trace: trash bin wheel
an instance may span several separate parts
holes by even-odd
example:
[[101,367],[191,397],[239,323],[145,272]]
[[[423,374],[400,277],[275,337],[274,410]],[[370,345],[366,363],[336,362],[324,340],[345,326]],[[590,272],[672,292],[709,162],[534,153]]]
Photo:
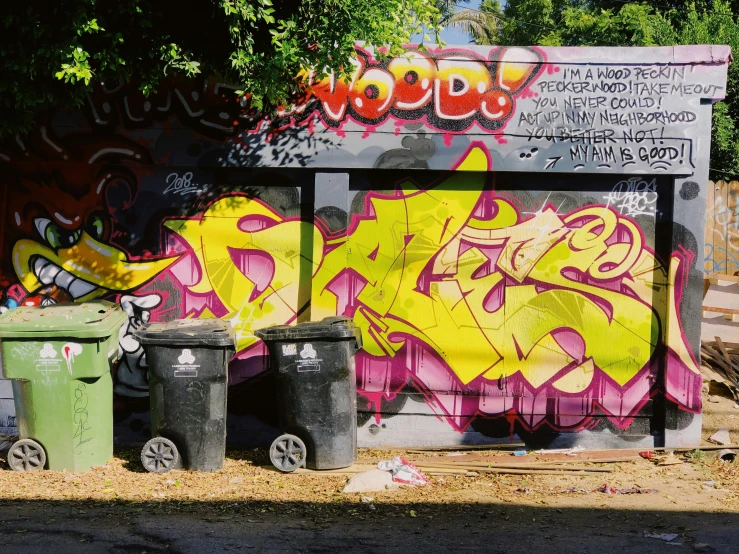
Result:
[[144,467],[147,471],[154,473],[165,473],[176,467],[179,461],[179,453],[174,443],[168,439],[161,437],[154,437],[146,443],[141,452],[141,460]]
[[277,438],[272,444],[270,448],[270,459],[273,465],[279,470],[283,472],[291,472],[301,467],[305,466],[307,450],[305,444],[299,437],[289,434],[284,434]]
[[25,472],[42,470],[46,463],[46,453],[42,446],[37,442],[31,439],[21,439],[13,444],[7,454],[7,461],[12,470]]

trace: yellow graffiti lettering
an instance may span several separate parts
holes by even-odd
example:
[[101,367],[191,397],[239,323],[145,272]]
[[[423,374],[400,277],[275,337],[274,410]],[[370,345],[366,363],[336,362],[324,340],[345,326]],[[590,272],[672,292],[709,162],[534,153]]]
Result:
[[228,197],[211,204],[201,219],[173,220],[165,223],[166,227],[177,233],[190,244],[201,273],[200,280],[189,288],[191,292],[200,294],[214,292],[227,311],[223,318],[230,321],[236,333],[238,351],[258,341],[251,332],[258,327],[291,322],[310,301],[310,289],[299,285],[311,278],[312,272],[304,273],[306,267],[312,269],[314,260],[320,262],[323,245],[322,235],[309,223],[293,220],[287,220],[260,202],[246,197]]
[[[551,205],[522,216],[512,201],[494,195],[487,185],[488,156],[482,148],[472,148],[455,173],[434,188],[422,191],[408,181],[391,193],[368,192],[363,214],[354,216],[345,237],[326,239],[312,223],[285,218],[258,201],[245,197],[224,198],[211,205],[200,219],[169,221],[166,225],[188,242],[200,278],[188,288],[194,295],[215,293],[237,332],[239,350],[254,344],[253,328],[293,322],[310,305],[312,320],[343,312],[351,316],[363,332],[364,350],[369,356],[396,357],[409,339],[418,341],[444,361],[463,386],[477,380],[498,382],[502,387],[507,377],[519,373],[534,390],[547,385],[565,394],[583,393],[592,383],[598,370],[623,387],[649,364],[661,340],[692,372],[698,371],[680,334],[673,292],[679,259],[673,258],[669,274],[644,243],[639,227],[607,206],[587,206],[562,215]],[[477,215],[482,201],[493,207],[488,218]],[[206,309],[197,317],[213,317]]]

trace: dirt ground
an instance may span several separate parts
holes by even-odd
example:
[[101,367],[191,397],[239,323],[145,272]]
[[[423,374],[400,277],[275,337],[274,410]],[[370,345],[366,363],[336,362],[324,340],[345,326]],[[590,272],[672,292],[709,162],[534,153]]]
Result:
[[[495,475],[433,477],[429,486],[360,494],[342,494],[347,475],[284,475],[269,468],[265,449],[229,453],[223,470],[209,475],[178,471],[162,475],[145,473],[140,465],[138,450],[117,450],[116,456],[108,465],[80,474],[45,471],[25,474],[8,471],[5,461],[0,458],[0,531],[3,553],[66,552],[397,552],[410,553],[449,550],[514,553],[540,548],[547,552],[606,554],[620,552],[700,552],[739,553],[739,462],[728,464],[717,461],[715,451],[680,457],[684,463],[663,467],[645,459],[614,464],[614,473],[587,475]],[[704,406],[705,438],[721,427],[728,427],[735,442],[739,437],[739,407],[713,389]],[[361,451],[360,458],[379,461],[400,454],[412,459],[414,455],[396,451]],[[645,494],[607,494],[597,490],[605,484],[611,487],[653,489]],[[678,534],[671,542],[651,535]],[[500,452],[502,461],[511,454]]]
[[720,385],[716,383],[704,384],[703,405],[703,425],[702,434],[705,441],[720,428],[728,428],[734,443],[739,442],[739,405],[733,400],[729,391],[724,385]]

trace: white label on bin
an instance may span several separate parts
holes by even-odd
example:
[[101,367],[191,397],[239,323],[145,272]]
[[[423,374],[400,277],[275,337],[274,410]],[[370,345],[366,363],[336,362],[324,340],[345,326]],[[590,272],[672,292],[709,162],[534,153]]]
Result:
[[49,376],[53,373],[60,372],[62,359],[57,358],[58,354],[51,343],[45,343],[39,352],[39,358],[36,359],[36,370],[46,378],[40,383],[49,386],[57,383],[57,379],[52,380]]
[[315,350],[310,343],[306,343],[300,353],[300,357],[303,359],[315,359],[317,354]]
[[52,344],[48,343],[45,343],[42,348],[39,354],[41,358],[52,359],[56,357],[57,353]]
[[301,360],[297,362],[297,372],[320,372],[320,366],[319,362],[322,360]]
[[315,372],[320,371],[320,365],[321,359],[317,359],[317,352],[310,343],[306,343],[300,352],[300,357],[301,359],[296,362],[297,370],[299,372]]
[[66,362],[69,374],[72,375],[72,365],[74,361],[76,355],[80,355],[82,352],[82,346],[77,343],[65,343],[62,348],[62,355]]
[[295,344],[286,344],[282,345],[282,352],[283,356],[296,356],[297,354],[297,345]]
[[193,378],[198,376],[198,368],[201,366],[194,363],[196,360],[190,349],[183,349],[181,354],[178,358],[179,363],[172,366],[175,370],[174,373],[174,377],[189,378]]

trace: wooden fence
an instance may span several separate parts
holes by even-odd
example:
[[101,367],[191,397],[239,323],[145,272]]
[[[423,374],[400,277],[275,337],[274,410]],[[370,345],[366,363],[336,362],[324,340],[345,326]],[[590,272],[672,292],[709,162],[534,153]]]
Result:
[[717,274],[732,275],[739,274],[739,203],[737,197],[739,190],[739,181],[726,182],[722,181],[715,182],[710,181],[707,193],[707,206],[704,251],[704,271],[706,275]]

